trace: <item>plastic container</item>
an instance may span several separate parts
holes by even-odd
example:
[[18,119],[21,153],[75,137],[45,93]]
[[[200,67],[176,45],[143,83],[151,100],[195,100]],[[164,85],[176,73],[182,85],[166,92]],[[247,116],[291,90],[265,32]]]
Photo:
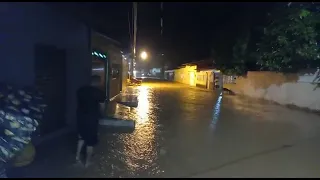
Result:
[[0,161],[7,162],[13,158],[17,154],[23,151],[24,148],[30,143],[32,134],[35,132],[38,125],[38,121],[41,121],[43,116],[45,106],[42,98],[39,93],[35,90],[25,89],[20,87],[7,84],[3,83],[0,83],[0,123],[1,121],[0,130]]

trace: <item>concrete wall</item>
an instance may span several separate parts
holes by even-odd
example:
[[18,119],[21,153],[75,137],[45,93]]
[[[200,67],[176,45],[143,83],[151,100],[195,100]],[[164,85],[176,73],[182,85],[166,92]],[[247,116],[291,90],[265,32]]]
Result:
[[[184,67],[179,69],[175,69],[174,72],[174,81],[186,84],[193,86],[196,86],[197,77],[196,76],[196,66],[186,66]],[[193,75],[194,80],[193,81],[190,79],[193,73]]]
[[197,80],[196,84],[202,86],[206,87],[207,83],[207,77],[208,79],[207,72],[203,71],[200,71],[196,73],[197,79]]
[[67,54],[67,116],[68,124],[75,124],[76,95],[76,91],[80,86],[90,82],[91,66],[91,54],[89,48],[89,35],[88,28],[84,25],[53,10],[39,2],[1,2],[0,7],[0,20],[1,24],[0,39],[1,46],[0,49],[0,81],[9,82],[21,85],[34,85],[35,81],[34,64],[34,46],[37,42],[49,45],[54,45],[59,48],[65,49]]
[[[238,77],[235,82],[235,84],[224,84],[224,87],[230,89],[236,93],[256,98],[259,98],[269,100],[285,105],[294,105],[303,108],[307,108],[313,110],[320,110],[320,89],[315,87],[318,86],[310,82],[315,78],[316,74],[315,72],[310,75],[303,75],[293,74],[285,75],[280,73],[268,72],[248,72],[247,77]],[[307,82],[306,79],[310,79]]]
[[202,87],[204,88],[213,90],[214,88],[214,70],[204,70],[197,72],[197,86]]

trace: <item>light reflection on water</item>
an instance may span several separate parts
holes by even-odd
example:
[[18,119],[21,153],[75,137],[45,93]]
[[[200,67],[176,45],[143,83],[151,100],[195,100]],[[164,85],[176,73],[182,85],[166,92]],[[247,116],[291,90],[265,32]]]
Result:
[[[123,160],[126,165],[127,169],[133,174],[146,170],[150,172],[150,168],[152,168],[151,172],[156,174],[157,167],[153,167],[157,158],[157,152],[155,138],[155,122],[156,117],[153,117],[152,108],[149,107],[152,106],[152,93],[150,87],[144,86],[138,86],[136,92],[137,98],[139,103],[137,108],[132,109],[129,114],[129,118],[136,121],[136,128],[134,132],[130,135],[126,134],[121,136],[119,140],[123,145],[123,151],[122,155],[126,157]],[[116,106],[116,112],[117,114],[123,110],[123,106]]]
[[149,88],[146,86],[142,86],[138,87],[139,92],[138,93],[138,98],[137,98],[139,103],[137,109],[137,114],[139,117],[136,122],[138,125],[143,124],[148,122],[149,116],[148,117],[150,107],[149,104]]
[[218,98],[215,105],[213,115],[213,119],[210,125],[214,130],[216,127],[216,125],[219,119],[220,115],[222,100],[223,96],[222,93],[221,93]]

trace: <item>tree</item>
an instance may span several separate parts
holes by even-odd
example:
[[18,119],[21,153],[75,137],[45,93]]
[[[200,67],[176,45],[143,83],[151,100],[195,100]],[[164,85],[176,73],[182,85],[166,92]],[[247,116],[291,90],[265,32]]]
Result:
[[268,26],[264,28],[264,35],[261,42],[258,45],[259,58],[256,64],[260,65],[262,70],[266,70],[282,72],[296,72],[300,69],[320,65],[319,52],[319,47],[317,43],[318,34],[316,30],[319,20],[318,12],[310,10],[310,5],[302,4],[289,3],[284,7],[279,7],[269,14],[270,22]]
[[241,7],[241,12],[237,13],[233,21],[228,21],[230,25],[220,31],[218,38],[214,39],[215,46],[213,48],[211,55],[214,60],[215,66],[219,69],[225,74],[229,75],[241,75],[245,74],[249,70],[257,70],[257,42],[261,41],[260,40],[261,34],[260,28],[261,30],[265,24],[266,14],[274,5],[274,3],[257,3],[255,4],[249,3]]
[[[250,26],[248,25],[244,25],[245,29],[245,30],[241,29],[235,34],[232,37],[229,33],[227,38],[220,39],[220,43],[216,43],[219,45],[214,46],[214,47],[211,51],[211,55],[213,58],[215,66],[223,72],[223,74],[230,75],[241,75],[245,73],[246,69],[245,65],[246,63],[248,53],[247,49],[250,38]],[[229,27],[229,31],[233,31],[233,29]]]

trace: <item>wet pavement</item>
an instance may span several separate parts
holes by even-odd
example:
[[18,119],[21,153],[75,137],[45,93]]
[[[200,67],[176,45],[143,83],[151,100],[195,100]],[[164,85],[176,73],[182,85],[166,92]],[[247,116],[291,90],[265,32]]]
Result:
[[238,96],[230,96],[189,87],[181,84],[157,81],[145,83],[141,86],[128,90],[124,94],[136,94],[140,103],[137,108],[129,108],[115,103],[111,104],[109,112],[119,118],[136,120],[136,130],[130,134],[112,134],[101,128],[100,133],[100,143],[97,147],[93,165],[86,169],[73,165],[76,143],[76,139],[74,134],[48,142],[38,148],[36,160],[29,166],[13,171],[8,175],[14,177],[319,177],[320,159],[320,119],[318,115],[313,114],[298,110],[294,110],[265,101],[260,101]]

